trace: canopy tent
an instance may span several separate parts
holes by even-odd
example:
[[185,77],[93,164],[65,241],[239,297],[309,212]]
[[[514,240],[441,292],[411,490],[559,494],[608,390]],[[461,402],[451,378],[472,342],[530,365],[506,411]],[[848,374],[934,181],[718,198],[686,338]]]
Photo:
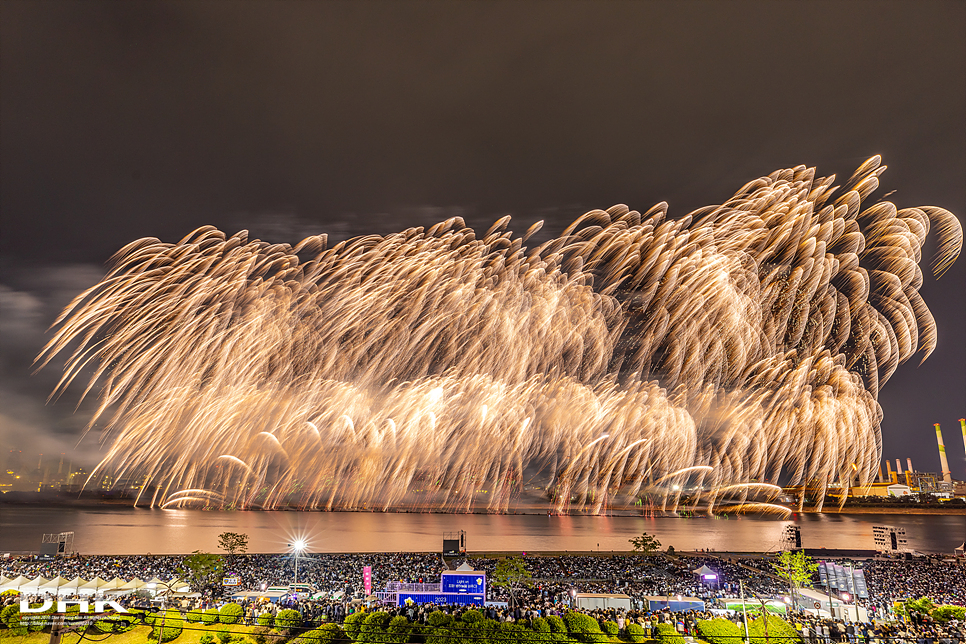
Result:
[[59,587],[68,582],[69,580],[63,578],[58,575],[58,576],[46,582],[39,587],[39,591],[46,593],[51,593],[56,594]]
[[86,582],[78,576],[71,580],[64,583],[58,587],[57,592],[59,594],[78,594],[81,586]]
[[966,542],[964,542],[964,543],[956,548],[955,549],[955,555],[958,556],[963,556],[966,551]]
[[132,591],[139,590],[146,587],[148,583],[138,578],[134,578],[126,583],[119,587],[118,590],[125,590]]
[[116,577],[111,580],[107,582],[100,588],[98,592],[118,591],[126,584],[125,580]]
[[79,591],[87,591],[93,593],[101,592],[104,587],[109,583],[100,577],[95,577],[95,578],[83,584],[79,587]]
[[19,590],[21,586],[29,582],[30,579],[22,575],[21,575],[14,579],[10,579],[1,584],[0,585],[0,592],[8,590]]
[[695,574],[701,576],[709,574],[716,574],[716,571],[710,568],[706,565],[702,565],[701,567],[692,571],[694,575]]
[[20,592],[26,592],[35,593],[39,592],[40,587],[50,581],[42,577],[38,577],[23,584],[19,588]]

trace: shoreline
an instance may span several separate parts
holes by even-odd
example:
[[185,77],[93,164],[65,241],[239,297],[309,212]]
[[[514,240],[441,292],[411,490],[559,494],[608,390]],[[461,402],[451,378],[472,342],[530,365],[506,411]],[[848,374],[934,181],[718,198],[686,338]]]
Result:
[[[497,513],[484,510],[456,512],[440,510],[408,510],[404,509],[390,510],[342,509],[327,510],[319,509],[301,509],[289,506],[268,510],[258,508],[240,509],[223,509],[185,508],[217,513],[256,512],[339,513],[402,514],[424,514],[447,515],[541,516],[551,514],[550,509],[521,508],[508,512]],[[862,515],[866,514],[901,515],[966,515],[966,505],[958,507],[876,507],[864,506],[826,507],[820,511],[807,507],[800,511],[791,510],[791,516],[802,514]],[[128,500],[76,499],[55,498],[19,499],[5,499],[0,495],[0,507],[37,508],[64,507],[102,509],[109,508],[127,508],[139,510],[150,510],[143,506],[135,506]],[[579,511],[563,514],[551,513],[555,516],[659,517],[689,519],[721,518],[731,516],[746,516],[773,517],[777,520],[787,520],[788,517],[777,516],[773,513],[751,512],[710,515],[700,509],[695,511],[665,512],[655,511],[648,515],[638,511],[616,510],[600,515]]]
[[[643,553],[627,550],[550,550],[542,551],[528,550],[524,552],[517,550],[478,550],[454,555],[444,554],[439,551],[394,551],[374,552],[356,551],[334,552],[320,552],[306,551],[304,556],[362,556],[386,554],[439,556],[448,561],[515,558],[522,559],[548,557],[597,557],[601,558],[645,556]],[[656,551],[646,556],[658,558],[673,559],[681,557],[693,557],[723,559],[767,559],[776,556],[781,551],[710,551],[676,550],[672,555],[662,551]],[[829,549],[817,549],[805,548],[805,552],[818,552],[822,557],[835,558],[864,559],[875,558],[878,554],[873,550]],[[119,558],[142,557],[190,557],[193,553],[93,554],[76,553],[72,553],[82,559],[93,557],[112,557]],[[228,559],[233,556],[239,558],[267,556],[276,557],[290,557],[290,552],[247,552],[231,555],[217,553]],[[54,559],[47,563],[56,563],[60,559]]]

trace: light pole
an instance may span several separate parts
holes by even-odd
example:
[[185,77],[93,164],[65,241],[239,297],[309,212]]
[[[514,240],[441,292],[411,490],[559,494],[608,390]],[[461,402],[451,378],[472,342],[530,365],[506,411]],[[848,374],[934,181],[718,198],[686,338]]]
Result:
[[298,539],[288,545],[291,547],[295,557],[295,579],[293,583],[298,584],[298,560],[300,555],[306,550],[307,544],[304,539]]
[[853,564],[850,561],[849,566],[849,586],[853,596],[852,598],[855,602],[855,619],[856,623],[860,622],[859,610],[856,591],[856,588]]
[[[166,616],[166,603],[167,595],[172,591],[177,580],[173,579],[167,583],[163,582],[157,583],[156,586],[162,586],[165,588],[165,592],[162,596],[161,603],[161,617],[160,628],[158,632],[158,642],[160,643],[164,641],[164,631]],[[155,596],[157,596],[157,591],[155,591]]]
[[[769,644],[768,618],[767,605],[766,600],[754,592],[750,592],[753,596],[761,605],[761,611],[762,621],[764,628],[764,635],[766,644]],[[747,616],[745,609],[745,601],[743,585],[743,581],[739,580],[741,591],[742,608],[744,614],[746,639],[748,637]]]
[[834,614],[832,608],[831,581],[831,575],[834,574],[834,569],[830,569],[826,561],[819,565],[825,566],[826,576],[826,586],[827,594],[829,605],[829,613],[830,617],[834,618]]
[[747,614],[745,604],[745,599],[743,585],[743,580],[739,579],[740,593],[741,600],[745,635],[745,643],[749,642],[749,636],[747,620]]

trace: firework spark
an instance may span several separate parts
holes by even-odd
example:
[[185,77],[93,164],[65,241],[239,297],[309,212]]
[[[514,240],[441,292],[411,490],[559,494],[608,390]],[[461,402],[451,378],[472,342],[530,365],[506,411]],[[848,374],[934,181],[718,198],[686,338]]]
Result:
[[881,449],[878,392],[901,361],[936,348],[937,326],[919,293],[921,249],[932,225],[939,241],[934,274],[945,272],[962,250],[962,228],[953,214],[936,207],[898,209],[886,201],[861,209],[884,169],[877,156],[861,166],[841,190],[802,165],[748,183],[731,200],[673,221],[664,202],[642,214],[621,205],[584,214],[559,237],[532,248],[511,232],[504,217],[480,238],[457,217],[428,228],[349,240],[329,248],[325,234],[308,238],[291,248],[203,227],[176,244],[143,238],[119,250],[104,281],[77,297],[56,322],[57,331],[38,360],[70,352],[57,394],[81,374],[93,371],[84,394],[98,388],[101,402],[90,424],[104,418],[111,447],[99,468],[146,477],[156,491],[149,502],[168,506],[196,500],[239,507],[395,507],[420,502],[436,508],[505,511],[527,472],[547,477],[557,511],[579,508],[598,512],[651,491],[690,483],[714,501],[723,493],[775,490],[755,483],[864,484],[876,473]]

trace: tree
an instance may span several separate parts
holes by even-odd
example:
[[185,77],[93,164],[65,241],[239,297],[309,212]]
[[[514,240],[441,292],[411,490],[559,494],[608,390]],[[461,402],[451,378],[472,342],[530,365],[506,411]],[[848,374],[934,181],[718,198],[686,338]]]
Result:
[[206,588],[220,585],[221,578],[224,569],[223,556],[195,550],[193,554],[185,559],[179,569],[180,574],[187,580],[192,588],[199,592]]
[[802,551],[783,551],[777,561],[772,562],[772,566],[777,576],[788,583],[793,597],[797,597],[799,588],[811,585],[812,574],[818,569],[818,565]]
[[491,586],[508,588],[512,605],[514,601],[514,597],[513,592],[515,588],[528,588],[533,586],[532,574],[527,570],[523,561],[513,557],[509,557],[499,562],[496,567],[491,579]]
[[227,552],[231,557],[238,553],[244,554],[247,551],[249,538],[247,534],[230,532],[223,532],[218,537],[218,546]]
[[639,537],[633,538],[629,540],[633,547],[633,551],[647,556],[659,550],[661,545],[659,540],[645,532]]

